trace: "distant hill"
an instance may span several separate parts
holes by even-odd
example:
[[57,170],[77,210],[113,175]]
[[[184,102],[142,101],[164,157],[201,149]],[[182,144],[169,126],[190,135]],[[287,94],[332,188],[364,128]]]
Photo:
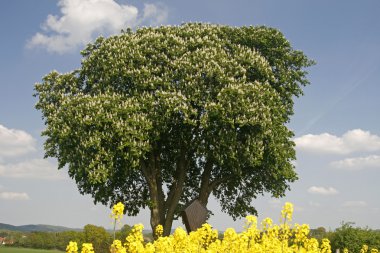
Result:
[[37,225],[27,225],[15,226],[7,224],[1,223],[0,224],[0,230],[18,231],[23,232],[31,232],[35,231],[46,232],[53,232],[72,231],[80,231],[83,229],[79,229],[69,228],[61,226],[45,225],[41,224]]

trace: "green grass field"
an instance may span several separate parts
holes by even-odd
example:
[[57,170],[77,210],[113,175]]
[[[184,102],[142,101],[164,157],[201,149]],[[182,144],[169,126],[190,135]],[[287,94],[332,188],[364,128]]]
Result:
[[48,250],[36,249],[20,248],[10,247],[0,246],[0,253],[62,253],[62,251],[54,250]]

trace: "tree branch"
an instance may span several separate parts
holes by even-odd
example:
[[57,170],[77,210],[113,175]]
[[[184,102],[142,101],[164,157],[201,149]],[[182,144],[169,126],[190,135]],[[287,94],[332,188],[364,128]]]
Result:
[[213,166],[213,164],[211,160],[212,159],[208,157],[208,158],[204,167],[204,169],[201,178],[201,183],[198,200],[205,206],[207,206],[209,196],[211,192],[209,190],[209,183]]
[[232,178],[234,177],[230,176],[227,176],[225,177],[224,177],[216,179],[213,181],[208,185],[208,189],[210,192],[211,193],[213,189],[214,189],[221,184],[227,181]]

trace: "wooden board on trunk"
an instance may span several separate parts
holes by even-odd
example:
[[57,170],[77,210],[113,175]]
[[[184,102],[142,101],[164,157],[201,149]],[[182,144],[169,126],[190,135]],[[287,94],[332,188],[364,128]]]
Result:
[[199,200],[195,199],[187,205],[187,206],[182,212],[182,216],[183,222],[185,225],[188,233],[189,233],[198,229],[199,228],[206,222],[207,218],[208,211],[206,207],[205,206],[201,204]]

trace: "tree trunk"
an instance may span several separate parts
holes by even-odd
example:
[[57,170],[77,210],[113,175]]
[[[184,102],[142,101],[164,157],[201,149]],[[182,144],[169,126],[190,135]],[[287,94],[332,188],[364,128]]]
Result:
[[174,220],[174,215],[183,191],[184,186],[186,177],[186,172],[189,164],[186,158],[185,149],[181,148],[180,156],[178,160],[175,174],[175,178],[173,182],[172,186],[168,194],[168,197],[165,203],[165,209],[166,213],[165,222],[163,226],[164,228],[164,234],[165,236],[170,234],[173,220]]
[[182,194],[185,182],[187,169],[189,164],[186,158],[186,152],[184,148],[180,151],[180,155],[176,163],[177,164],[175,174],[173,175],[174,179],[169,191],[166,201],[162,186],[162,180],[160,172],[161,171],[158,156],[152,154],[148,160],[141,163],[142,164],[141,169],[148,185],[151,202],[149,206],[151,214],[150,223],[153,232],[158,225],[162,225],[164,229],[163,233],[164,237],[170,234],[175,213],[177,207]]
[[157,157],[152,153],[147,161],[143,162],[141,168],[144,176],[148,185],[150,197],[151,202],[149,206],[151,212],[150,223],[153,232],[157,226],[161,224],[162,225],[165,219],[164,204],[163,206],[164,200],[164,194],[162,188],[162,183],[160,173],[160,169],[158,165],[158,161]]

